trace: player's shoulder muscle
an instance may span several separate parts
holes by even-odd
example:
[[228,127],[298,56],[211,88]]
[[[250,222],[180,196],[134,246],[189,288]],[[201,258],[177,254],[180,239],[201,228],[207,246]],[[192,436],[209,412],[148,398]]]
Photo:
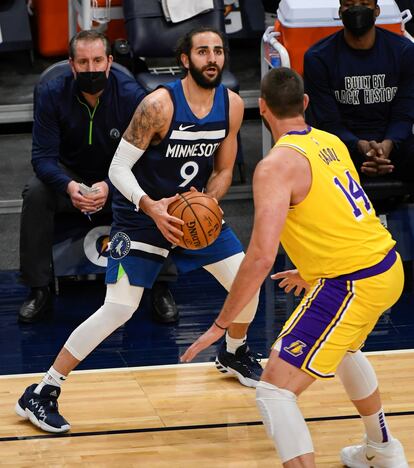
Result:
[[151,93],[144,98],[139,105],[136,110],[129,126],[124,136],[125,139],[140,148],[145,149],[149,144],[155,135],[163,133],[170,123],[173,113],[173,104],[168,91],[164,88],[160,88]]

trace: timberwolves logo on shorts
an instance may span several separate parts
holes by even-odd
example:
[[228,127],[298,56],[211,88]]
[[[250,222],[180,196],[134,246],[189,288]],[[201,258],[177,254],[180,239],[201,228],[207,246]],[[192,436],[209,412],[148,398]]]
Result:
[[128,235],[122,232],[118,232],[111,238],[111,243],[110,254],[113,259],[120,259],[125,257],[129,253],[131,245],[131,241]]
[[285,346],[283,349],[288,353],[295,357],[297,357],[303,354],[303,350],[307,345],[301,341],[299,340],[294,340],[289,346]]

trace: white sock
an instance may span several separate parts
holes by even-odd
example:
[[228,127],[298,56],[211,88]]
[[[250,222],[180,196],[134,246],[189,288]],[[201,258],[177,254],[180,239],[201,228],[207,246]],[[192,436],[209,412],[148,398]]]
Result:
[[45,385],[52,385],[60,388],[62,383],[66,380],[66,376],[65,376],[61,374],[52,367],[46,372],[42,380],[37,386],[34,391],[34,393],[39,394],[42,389]]
[[239,347],[246,343],[247,337],[246,335],[244,338],[233,338],[229,336],[228,331],[226,334],[226,348],[227,352],[234,354]]
[[361,416],[364,423],[367,436],[368,440],[377,443],[386,443],[390,442],[391,438],[391,434],[387,425],[383,409],[380,410],[380,411],[372,415],[366,416]]

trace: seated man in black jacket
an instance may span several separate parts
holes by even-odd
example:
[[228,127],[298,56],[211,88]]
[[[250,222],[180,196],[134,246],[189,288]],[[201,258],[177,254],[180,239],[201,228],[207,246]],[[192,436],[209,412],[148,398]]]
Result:
[[[23,280],[31,287],[30,294],[20,309],[18,319],[22,322],[33,322],[42,318],[52,307],[51,294],[48,286],[51,278],[51,261],[55,212],[74,212],[93,213],[101,209],[110,211],[112,186],[108,178],[108,171],[113,155],[137,105],[145,95],[144,90],[128,75],[111,67],[110,43],[106,37],[99,32],[91,30],[78,33],[71,41],[69,47],[69,59],[72,71],[51,80],[40,86],[37,93],[33,131],[32,162],[35,174],[24,188],[20,240],[20,263]],[[164,322],[175,322],[178,317],[176,306],[169,290],[164,283],[159,282],[153,291],[154,318]],[[96,191],[89,195],[81,195],[80,182],[92,187]]]
[[340,0],[339,14],[344,25],[344,29],[318,42],[307,51],[304,62],[304,73],[305,89],[310,98],[308,120],[317,127],[337,135],[345,142],[358,171],[367,176],[387,175],[404,181],[414,181],[414,139],[413,134],[414,112],[414,44],[404,37],[375,26],[375,22],[380,13],[377,1]]

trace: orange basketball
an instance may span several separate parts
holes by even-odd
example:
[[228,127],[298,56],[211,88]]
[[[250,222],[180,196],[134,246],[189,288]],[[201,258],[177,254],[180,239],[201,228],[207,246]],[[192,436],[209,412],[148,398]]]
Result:
[[169,205],[167,213],[182,220],[186,223],[180,227],[184,235],[181,237],[181,241],[178,245],[184,248],[195,250],[206,247],[214,242],[220,234],[222,225],[222,213],[218,204],[212,197],[197,191],[192,191],[179,194],[181,198]]

